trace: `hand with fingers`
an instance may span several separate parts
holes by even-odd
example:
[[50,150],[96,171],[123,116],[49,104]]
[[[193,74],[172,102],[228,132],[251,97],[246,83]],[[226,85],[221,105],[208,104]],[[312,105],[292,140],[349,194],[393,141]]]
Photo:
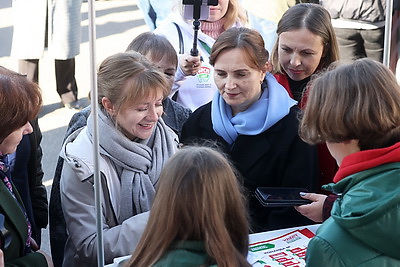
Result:
[[325,200],[327,197],[326,195],[313,193],[300,193],[301,197],[312,201],[312,203],[299,206],[296,206],[295,209],[304,216],[310,219],[315,222],[322,222],[323,220],[323,207]]
[[196,56],[192,56],[188,54],[185,54],[180,57],[179,64],[181,69],[186,76],[193,76],[197,74],[201,67],[202,63],[202,58],[200,55]]

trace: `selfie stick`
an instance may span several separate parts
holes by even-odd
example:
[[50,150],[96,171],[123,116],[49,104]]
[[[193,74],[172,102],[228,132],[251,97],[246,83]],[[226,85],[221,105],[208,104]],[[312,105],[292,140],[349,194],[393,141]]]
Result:
[[193,23],[194,29],[194,33],[193,46],[190,52],[190,55],[193,56],[198,56],[199,54],[199,52],[197,48],[197,40],[198,32],[200,24],[200,20],[199,22],[201,10],[202,0],[194,0],[193,11],[193,19],[194,19]]

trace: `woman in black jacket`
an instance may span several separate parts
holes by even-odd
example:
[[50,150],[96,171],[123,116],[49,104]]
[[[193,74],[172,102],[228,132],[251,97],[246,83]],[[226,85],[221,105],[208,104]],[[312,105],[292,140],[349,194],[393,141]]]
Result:
[[[39,250],[33,237],[32,224],[21,196],[18,191],[17,187],[13,184],[14,179],[20,179],[11,172],[12,167],[16,168],[15,162],[10,164],[8,156],[13,155],[24,136],[32,133],[33,129],[30,123],[37,116],[42,104],[41,92],[37,84],[30,81],[24,76],[2,67],[0,67],[0,113],[2,117],[0,121],[0,212],[4,217],[4,226],[9,233],[10,239],[4,243],[3,251],[6,265],[21,266],[52,266],[52,262],[49,256],[45,252]],[[26,197],[30,195],[25,192],[21,195]],[[17,156],[13,158],[18,160],[21,159]],[[23,171],[27,170],[25,167]]]
[[211,102],[197,109],[183,126],[181,140],[185,144],[202,139],[216,140],[231,159],[244,178],[244,184],[249,192],[249,208],[252,230],[256,232],[297,226],[313,223],[309,220],[301,217],[292,207],[278,208],[265,208],[253,196],[254,190],[258,187],[301,187],[310,190],[315,189],[317,180],[318,166],[316,148],[305,143],[299,138],[297,117],[298,111],[297,102],[290,98],[286,91],[269,72],[268,53],[264,46],[264,42],[261,36],[257,31],[245,28],[233,28],[226,31],[218,38],[211,51],[210,63],[215,67],[214,79],[219,91]]
[[48,220],[48,205],[46,188],[43,184],[43,177],[44,175],[41,162],[42,158],[42,150],[40,145],[42,137],[42,134],[38,122],[38,118],[36,118],[30,122],[34,132],[24,136],[18,146],[15,154],[9,155],[14,159],[11,167],[14,185],[16,186],[24,204],[27,214],[32,226],[32,236],[38,245],[39,247],[41,243],[41,229],[47,228]]

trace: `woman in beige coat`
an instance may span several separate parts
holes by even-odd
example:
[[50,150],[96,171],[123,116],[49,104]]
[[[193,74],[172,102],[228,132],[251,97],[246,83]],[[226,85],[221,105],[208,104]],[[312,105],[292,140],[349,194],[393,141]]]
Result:
[[48,47],[48,52],[51,57],[55,59],[55,70],[57,89],[63,104],[67,107],[72,108],[79,108],[78,97],[78,90],[75,78],[75,58],[80,52],[81,28],[81,8],[82,0],[13,0],[13,38],[12,43],[11,56],[19,60],[19,72],[26,75],[37,83],[39,79],[39,59],[42,58],[45,48]]

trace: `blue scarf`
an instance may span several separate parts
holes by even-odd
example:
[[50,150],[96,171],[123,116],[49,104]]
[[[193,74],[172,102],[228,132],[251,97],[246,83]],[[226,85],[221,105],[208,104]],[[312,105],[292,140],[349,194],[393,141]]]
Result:
[[218,91],[214,97],[211,105],[211,118],[214,131],[224,139],[231,146],[239,135],[258,135],[271,127],[289,113],[291,107],[298,103],[290,97],[284,87],[280,85],[270,73],[268,72],[262,85],[263,92],[260,98],[247,109],[237,114],[233,118],[231,107],[226,103]]

